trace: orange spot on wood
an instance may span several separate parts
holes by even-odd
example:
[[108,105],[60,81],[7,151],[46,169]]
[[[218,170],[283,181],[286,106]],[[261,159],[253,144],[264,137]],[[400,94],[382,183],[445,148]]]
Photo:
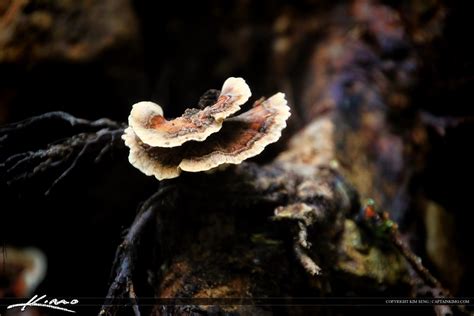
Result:
[[364,216],[367,218],[373,218],[376,214],[374,209],[373,206],[367,206],[364,210]]

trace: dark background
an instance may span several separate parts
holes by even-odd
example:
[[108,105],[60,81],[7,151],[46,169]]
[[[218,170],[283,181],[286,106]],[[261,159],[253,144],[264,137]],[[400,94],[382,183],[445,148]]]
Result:
[[[144,100],[151,100],[163,106],[168,117],[179,115],[187,107],[195,105],[200,95],[209,88],[220,88],[224,79],[230,76],[243,76],[250,85],[255,97],[268,95],[278,89],[289,93],[292,101],[297,103],[304,88],[305,63],[309,55],[309,43],[324,37],[324,30],[304,27],[305,23],[294,22],[288,32],[301,33],[308,39],[297,42],[281,71],[271,52],[276,35],[274,29],[277,17],[283,12],[290,11],[294,21],[309,21],[313,15],[319,17],[345,2],[323,1],[202,1],[196,2],[170,1],[166,2],[114,0],[95,2],[82,1],[76,2],[28,1],[5,22],[13,1],[3,0],[0,4],[0,34],[7,34],[0,47],[0,123],[5,124],[50,111],[60,110],[92,120],[104,117],[125,122],[132,104]],[[19,247],[34,246],[44,251],[48,258],[48,274],[38,291],[53,296],[105,296],[113,257],[123,231],[133,219],[139,202],[147,198],[158,186],[154,179],[143,176],[128,164],[126,151],[113,153],[100,164],[81,164],[47,196],[48,176],[11,187],[1,180],[0,239],[7,245]],[[428,46],[418,50],[422,60],[430,61],[422,65],[418,87],[412,94],[417,108],[440,117],[473,117],[472,94],[474,86],[474,72],[471,18],[472,8],[468,1],[445,2],[447,14],[441,37]],[[472,206],[473,124],[464,124],[449,129],[443,137],[432,131],[430,152],[424,173],[415,179],[413,186],[444,207],[452,214],[456,229],[452,246],[460,250],[463,264],[467,268],[455,293],[461,296],[473,296],[474,285],[472,246],[474,211]],[[306,118],[295,114],[288,133],[301,127]],[[405,2],[386,1],[403,13]],[[283,77],[289,82],[290,90],[281,82]],[[12,32],[9,23],[19,23]],[[424,240],[423,229],[417,238]]]

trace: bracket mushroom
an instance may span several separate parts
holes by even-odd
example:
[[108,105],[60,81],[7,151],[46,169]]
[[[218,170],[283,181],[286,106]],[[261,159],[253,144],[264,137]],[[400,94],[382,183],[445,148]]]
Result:
[[182,116],[171,120],[165,120],[162,108],[157,104],[147,101],[136,103],[133,107],[129,117],[129,125],[140,139],[145,143],[154,147],[175,147],[192,140],[197,141],[203,141],[210,135],[220,130],[224,119],[240,110],[240,105],[245,104],[251,95],[250,89],[243,79],[231,77],[224,82],[221,92],[216,102],[212,105],[201,110],[197,109],[187,109]]
[[[286,126],[286,121],[290,115],[290,111],[283,93],[278,93],[267,99],[262,99],[254,103],[251,109],[236,116],[224,119],[233,113],[235,108],[240,107],[242,100],[247,100],[250,95],[250,90],[246,91],[241,84],[246,82],[239,78],[229,78],[225,83],[218,100],[215,104],[205,108],[201,111],[193,110],[192,119],[192,128],[188,129],[186,124],[179,125],[184,131],[174,129],[171,134],[168,130],[164,135],[162,130],[157,132],[154,126],[147,127],[153,131],[143,131],[147,124],[138,124],[140,132],[136,130],[136,124],[130,124],[122,138],[130,149],[129,160],[132,165],[147,175],[153,175],[159,180],[174,178],[180,175],[181,171],[196,172],[209,170],[225,164],[238,164],[247,159],[261,153],[267,145],[276,142],[281,136],[281,132]],[[219,99],[231,95],[227,100],[234,100],[231,110],[220,111],[214,117],[211,113],[221,107]],[[153,112],[149,111],[148,116],[142,116],[139,122],[151,122],[158,114],[162,118],[162,112]],[[187,119],[186,113],[182,116],[165,124],[180,123]],[[164,146],[155,144],[163,144],[164,136],[176,138]],[[207,124],[209,117],[213,117],[212,124]],[[137,118],[132,109],[131,117]],[[143,115],[148,112],[140,110]],[[208,128],[200,129],[203,125]],[[198,132],[192,134],[193,129]],[[169,143],[175,145],[170,148]],[[237,96],[239,91],[244,92]]]

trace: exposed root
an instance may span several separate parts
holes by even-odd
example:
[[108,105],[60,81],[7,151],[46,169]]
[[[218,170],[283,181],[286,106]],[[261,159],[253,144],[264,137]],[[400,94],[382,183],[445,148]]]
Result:
[[143,203],[135,219],[127,233],[123,241],[118,248],[116,254],[112,270],[112,280],[108,292],[106,301],[102,307],[99,315],[114,315],[118,307],[114,304],[114,300],[126,297],[131,299],[130,300],[135,316],[139,316],[140,312],[136,300],[136,296],[133,281],[133,275],[135,268],[139,246],[145,231],[151,225],[155,223],[157,209],[164,195],[169,191],[170,187],[163,186],[153,195]]
[[[46,195],[50,194],[51,190],[60,182],[88,155],[95,157],[92,162],[99,163],[112,149],[123,147],[120,136],[123,132],[122,124],[106,119],[91,121],[78,118],[63,112],[50,112],[15,123],[0,128],[0,148],[4,149],[0,155],[0,173],[5,182],[10,186],[30,179],[44,173],[62,168],[60,174],[51,184],[46,191]],[[57,127],[57,133],[52,135],[52,141],[45,136],[47,144],[42,148],[29,148],[21,147],[24,143],[28,144],[31,138],[51,132],[56,132]],[[40,139],[37,143],[44,143],[45,139]],[[66,132],[73,135],[64,137]]]

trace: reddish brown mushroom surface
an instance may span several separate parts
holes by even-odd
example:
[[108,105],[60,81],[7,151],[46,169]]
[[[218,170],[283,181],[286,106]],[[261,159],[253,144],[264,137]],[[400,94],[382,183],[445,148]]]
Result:
[[[195,109],[187,110],[184,115],[176,119],[168,121],[163,120],[161,108],[157,108],[156,112],[143,110],[149,105],[140,106],[141,115],[148,113],[149,118],[141,117],[142,122],[149,122],[149,127],[139,126],[153,132],[144,131],[138,132],[132,125],[127,128],[123,137],[125,143],[130,149],[129,162],[146,175],[153,175],[159,180],[178,177],[182,171],[196,172],[209,170],[225,164],[238,164],[246,159],[260,154],[268,144],[275,142],[280,138],[281,132],[286,126],[286,121],[290,115],[289,107],[283,93],[278,93],[266,100],[258,100],[251,109],[239,115],[227,119],[220,122],[218,132],[211,133],[202,140],[197,142],[195,135],[203,135],[202,131],[194,134],[192,130],[208,130],[203,133],[208,133],[210,126],[209,121],[218,122],[215,117],[221,118],[229,114],[229,110],[222,111],[231,93],[224,91],[242,91],[242,85],[243,79],[229,78],[224,85],[224,89],[216,103],[200,111]],[[180,145],[172,147],[152,145],[163,141],[163,135],[171,139],[171,143]],[[160,141],[149,141],[153,134]],[[145,140],[140,136],[144,134],[148,136]],[[132,111],[131,117],[138,117]],[[218,113],[214,117],[210,113]]]

